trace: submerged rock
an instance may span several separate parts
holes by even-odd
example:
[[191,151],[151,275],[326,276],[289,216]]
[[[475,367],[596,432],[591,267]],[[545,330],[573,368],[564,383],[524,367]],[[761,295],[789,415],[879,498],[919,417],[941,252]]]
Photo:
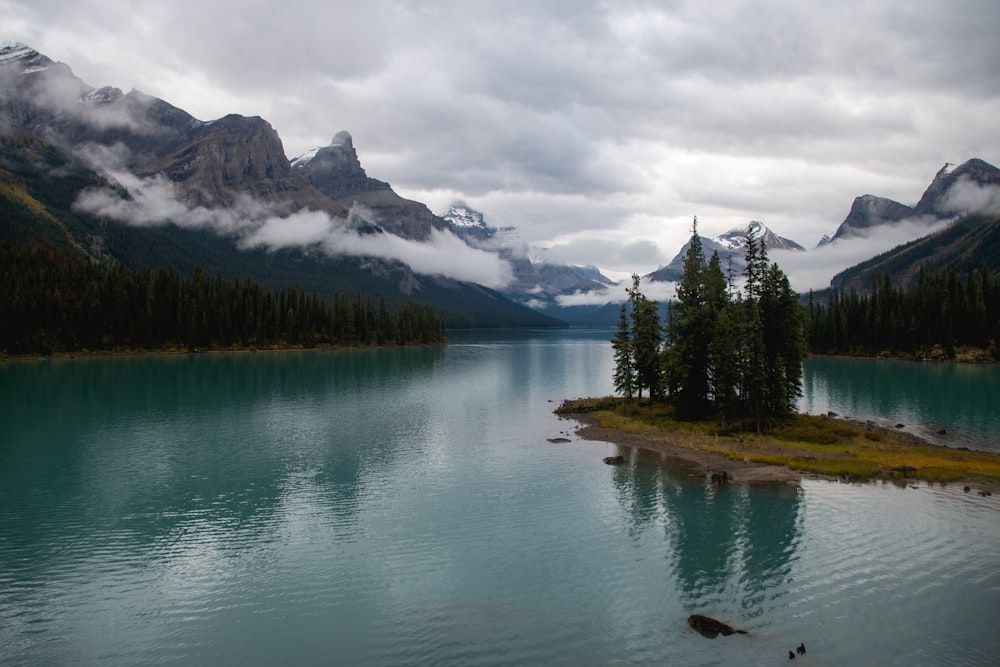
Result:
[[624,463],[624,457],[620,455],[616,456],[612,456],[606,457],[603,460],[604,463],[610,465],[620,465]]
[[699,614],[695,614],[688,617],[688,624],[695,630],[704,636],[710,638],[714,638],[720,634],[727,636],[734,634],[749,634],[744,630],[735,628],[723,622],[713,618]]

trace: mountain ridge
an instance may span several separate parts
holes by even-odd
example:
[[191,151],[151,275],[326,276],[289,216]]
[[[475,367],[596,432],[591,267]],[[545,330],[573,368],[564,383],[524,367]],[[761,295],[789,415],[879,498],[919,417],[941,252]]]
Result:
[[[0,196],[18,209],[17,220],[6,218],[0,237],[20,243],[41,229],[46,243],[70,247],[101,261],[118,260],[134,267],[170,263],[189,269],[199,263],[208,272],[220,271],[235,278],[251,277],[278,288],[290,284],[329,296],[358,290],[393,303],[431,303],[449,326],[559,326],[559,321],[516,304],[493,289],[432,273],[416,275],[402,260],[365,255],[326,256],[319,244],[290,249],[237,246],[249,223],[275,233],[294,234],[302,223],[282,220],[282,216],[308,210],[322,212],[333,225],[349,229],[348,208],[323,194],[293,169],[273,128],[263,119],[232,114],[212,121],[200,121],[162,100],[135,91],[125,94],[113,87],[94,88],[79,80],[68,66],[54,62],[27,46],[6,44],[0,50],[0,127],[6,137],[22,131],[35,138],[33,148],[26,153],[7,141],[0,160],[7,189],[0,189]],[[58,167],[43,163],[27,164],[23,156],[34,150],[76,156],[71,180],[56,178]],[[160,207],[143,220],[127,225],[116,211],[137,209],[145,201]],[[97,193],[98,206],[76,206],[83,192]],[[370,236],[365,249],[379,244],[377,229],[363,231]],[[210,228],[221,217],[232,227]],[[129,179],[116,181],[117,170],[128,171]]]

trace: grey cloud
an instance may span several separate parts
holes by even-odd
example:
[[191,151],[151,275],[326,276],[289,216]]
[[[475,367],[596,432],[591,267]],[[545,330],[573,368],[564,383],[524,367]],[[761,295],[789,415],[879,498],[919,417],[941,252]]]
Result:
[[368,173],[402,192],[466,196],[502,224],[517,224],[529,242],[546,242],[568,233],[635,238],[637,228],[656,246],[667,248],[673,237],[633,222],[654,217],[670,220],[703,213],[706,224],[764,219],[779,232],[807,245],[837,227],[854,197],[868,191],[905,202],[915,201],[941,164],[976,157],[1000,163],[999,116],[1000,42],[995,36],[1000,10],[993,0],[958,0],[951,4],[856,0],[822,4],[776,0],[691,3],[632,0],[473,3],[444,0],[318,4],[297,0],[280,5],[183,2],[152,7],[118,2],[17,0],[3,9],[26,34],[10,35],[67,62],[91,84],[141,88],[199,116],[199,109],[264,116],[277,130],[291,156],[327,142],[331,131],[347,128],[355,138]]
[[231,237],[243,248],[264,247],[273,250],[284,248],[317,248],[331,255],[364,256],[398,260],[407,264],[418,274],[441,275],[458,280],[474,282],[491,287],[502,287],[511,281],[510,265],[495,255],[469,247],[451,233],[434,230],[428,242],[411,241],[388,233],[360,234],[355,231],[357,218],[369,219],[370,213],[358,207],[352,210],[347,220],[332,218],[324,212],[302,211],[286,216],[276,216],[264,206],[246,196],[229,209],[210,209],[185,205],[171,181],[161,178],[140,179],[126,172],[109,174],[129,191],[130,199],[122,199],[118,193],[105,189],[91,189],[82,193],[73,206],[77,210],[139,226],[177,225],[181,227],[203,229]]

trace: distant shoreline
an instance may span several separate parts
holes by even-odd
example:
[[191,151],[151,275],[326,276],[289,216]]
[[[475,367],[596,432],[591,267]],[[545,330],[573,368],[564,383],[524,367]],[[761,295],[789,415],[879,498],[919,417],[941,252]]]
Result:
[[174,356],[241,353],[274,353],[315,351],[319,352],[334,351],[361,351],[366,350],[447,346],[447,341],[439,343],[427,344],[318,346],[311,347],[293,346],[272,346],[255,348],[247,347],[191,349],[179,347],[172,347],[151,349],[61,351],[48,354],[35,353],[15,355],[0,353],[0,362],[23,360],[67,359],[78,358],[152,356]]

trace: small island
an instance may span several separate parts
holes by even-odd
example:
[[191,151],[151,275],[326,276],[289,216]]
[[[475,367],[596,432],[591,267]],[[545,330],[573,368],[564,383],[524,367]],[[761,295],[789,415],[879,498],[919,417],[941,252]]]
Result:
[[830,415],[796,414],[762,434],[721,427],[715,422],[675,420],[672,408],[663,404],[639,404],[615,397],[566,400],[555,410],[556,414],[578,421],[583,425],[576,434],[583,439],[606,441],[622,446],[653,451],[687,464],[698,474],[708,477],[713,473],[725,472],[729,481],[751,483],[792,483],[804,478],[835,479],[846,481],[892,480],[903,484],[917,480],[964,485],[971,492],[986,494],[1000,492],[1000,454],[930,444],[909,433]]
[[1000,454],[937,446],[896,428],[838,418],[832,414],[817,416],[795,412],[802,389],[802,361],[808,350],[809,324],[818,317],[814,304],[804,313],[783,271],[767,257],[765,244],[752,227],[747,229],[742,287],[723,272],[718,252],[705,262],[695,218],[675,301],[668,304],[666,325],[661,325],[658,304],[640,292],[640,278],[635,274],[612,341],[615,366],[613,380],[617,396],[564,402],[555,413],[584,422],[580,437],[651,450],[695,464],[702,475],[721,485],[731,480],[751,482],[793,482],[807,475],[852,481],[872,479],[964,483],[967,490],[989,495],[1000,486]]

